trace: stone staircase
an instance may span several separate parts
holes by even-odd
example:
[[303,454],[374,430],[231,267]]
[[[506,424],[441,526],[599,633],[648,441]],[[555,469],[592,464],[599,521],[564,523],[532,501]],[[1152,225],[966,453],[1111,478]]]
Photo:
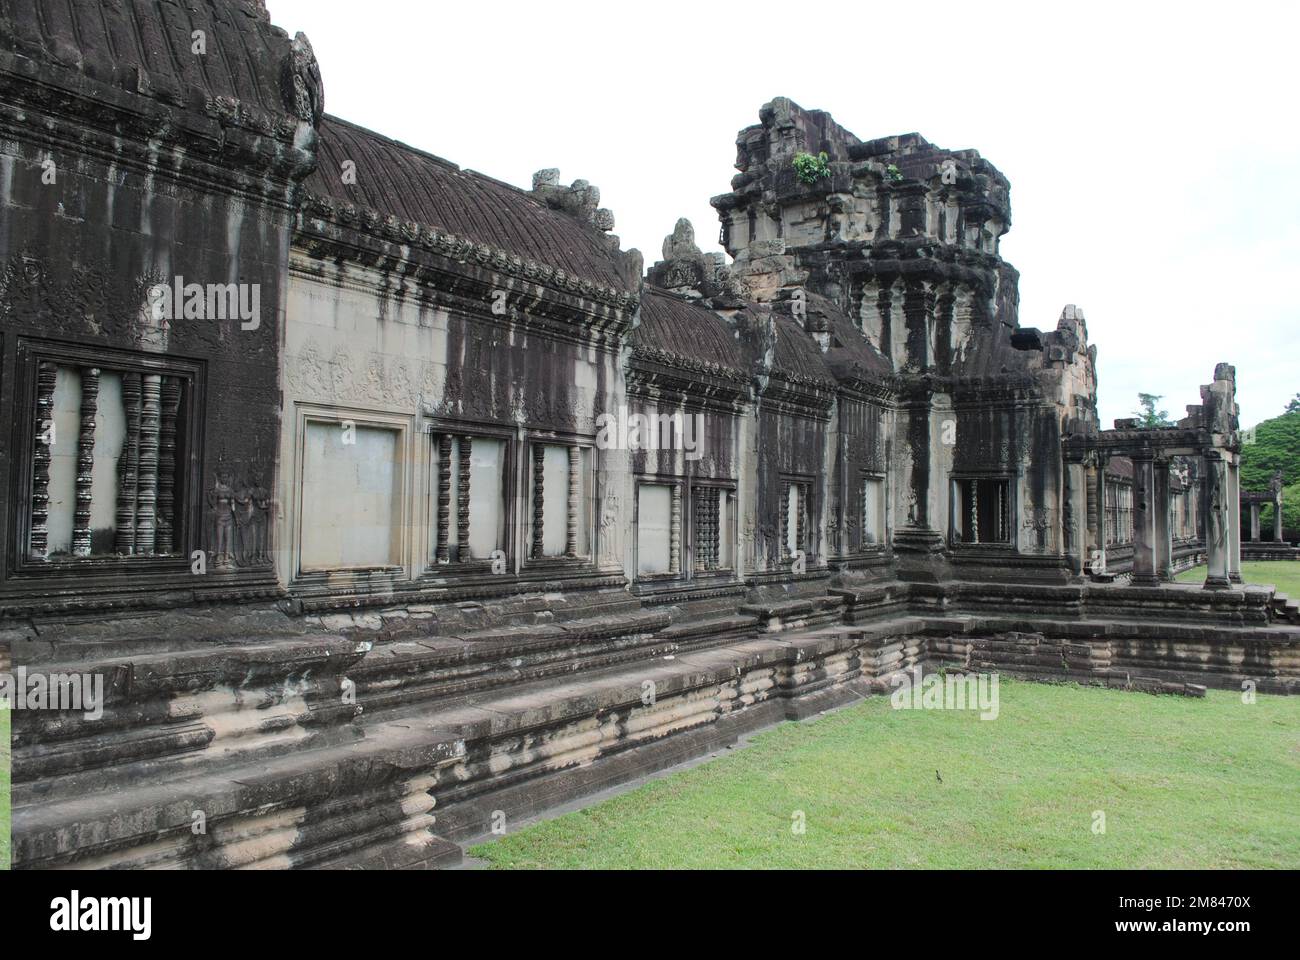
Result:
[[[114,624],[97,632],[90,623],[42,625],[15,657],[47,671],[101,676],[108,697],[101,718],[14,712],[13,845],[15,867],[436,867],[459,862],[458,841],[483,835],[501,815],[509,822],[716,750],[749,731],[887,690],[895,672],[934,664],[1111,685],[1149,676],[1151,690],[1236,682],[1244,668],[1286,693],[1300,676],[1300,630],[1278,624],[1237,628],[1230,644],[1211,626],[1059,619],[1045,636],[1042,616],[1016,612],[1000,617],[948,609],[953,596],[931,590],[910,603],[907,584],[825,576],[743,588],[737,585],[639,599],[622,590],[523,594],[497,604],[476,601],[298,618],[270,609]],[[1278,608],[1294,618],[1296,604],[1283,598]]]
[[1296,601],[1281,593],[1274,593],[1271,602],[1271,606],[1276,618],[1281,621],[1294,624],[1300,624],[1300,602]]

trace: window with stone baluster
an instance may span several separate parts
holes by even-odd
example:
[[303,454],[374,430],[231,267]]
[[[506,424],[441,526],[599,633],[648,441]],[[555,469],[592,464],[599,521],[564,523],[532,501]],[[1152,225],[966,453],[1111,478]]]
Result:
[[885,480],[883,476],[863,476],[862,483],[861,549],[872,549],[883,545],[886,541],[885,516],[886,507],[885,494]]
[[735,569],[736,493],[734,485],[725,481],[689,481],[683,477],[639,476],[637,480],[637,497],[634,517],[637,580],[690,580],[728,577]]
[[69,564],[109,565],[126,561],[137,563],[182,558],[195,549],[198,518],[196,460],[191,454],[197,430],[203,368],[196,364],[99,348],[69,347],[26,341],[19,344],[19,396],[27,399],[16,455],[29,468],[19,473],[19,570],[61,569]]
[[812,551],[810,545],[814,539],[810,526],[811,496],[812,485],[810,480],[805,478],[783,477],[781,483],[779,527],[783,563],[794,563],[801,557],[806,565]]
[[592,557],[592,507],[591,496],[595,451],[590,439],[533,439],[528,444],[527,478],[528,508],[526,564],[569,561],[589,561]]
[[509,502],[508,479],[512,474],[510,433],[492,428],[457,425],[440,425],[430,431],[431,457],[429,504],[430,534],[428,565],[430,570],[447,565],[481,564],[497,574],[503,574],[513,569],[509,538]]
[[735,570],[736,506],[736,491],[734,486],[711,483],[693,483],[690,487],[693,571],[695,576],[725,575]]
[[962,545],[1010,545],[1013,526],[1014,505],[1011,498],[1011,485],[1009,479],[994,477],[953,478],[952,485],[952,524],[951,543]]

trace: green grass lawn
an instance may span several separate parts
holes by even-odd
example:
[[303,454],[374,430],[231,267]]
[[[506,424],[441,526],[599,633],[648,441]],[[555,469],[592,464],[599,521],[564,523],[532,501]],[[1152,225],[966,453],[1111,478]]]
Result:
[[0,708],[0,869],[8,869],[10,865],[10,837],[11,833],[10,790],[10,711],[6,708]]
[[[1300,598],[1300,562],[1283,560],[1281,561],[1251,561],[1242,563],[1242,576],[1246,582],[1255,584],[1274,585],[1278,591],[1294,599]],[[1176,579],[1181,582],[1203,582],[1206,576],[1207,568],[1203,566],[1198,566],[1177,574]]]
[[[495,868],[1104,868],[1300,867],[1300,699],[1262,695],[1249,706],[1234,692],[1212,690],[1204,700],[1003,680],[998,719],[981,720],[975,711],[893,710],[887,696],[878,696],[807,723],[785,723],[756,737],[751,746],[641,786],[597,805],[532,825],[472,849]],[[1105,813],[1105,833],[1094,832],[1094,812]],[[807,826],[801,835],[793,831],[797,810]]]

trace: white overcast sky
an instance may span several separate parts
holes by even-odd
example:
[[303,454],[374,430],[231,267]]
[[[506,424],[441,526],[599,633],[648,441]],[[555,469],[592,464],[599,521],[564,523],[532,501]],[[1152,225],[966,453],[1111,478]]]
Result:
[[1066,302],[1083,307],[1098,355],[1102,423],[1132,412],[1138,391],[1158,393],[1175,420],[1221,360],[1236,363],[1243,425],[1276,416],[1300,388],[1300,74],[1300,3],[943,3],[936,0],[732,2],[424,2],[409,0],[267,0],[275,24],[308,34],[320,62],[329,112],[505,181],[528,187],[535,169],[558,166],[564,183],[582,177],[599,187],[625,248],[638,247],[651,264],[678,216],[692,219],[702,248],[717,249],[717,219],[707,200],[730,189],[737,130],[756,122],[759,106],[777,95],[826,111],[864,140],[914,130],[944,148],[976,148],[1010,178],[1013,221],[1001,253],[1021,271],[1021,325],[1052,329]]

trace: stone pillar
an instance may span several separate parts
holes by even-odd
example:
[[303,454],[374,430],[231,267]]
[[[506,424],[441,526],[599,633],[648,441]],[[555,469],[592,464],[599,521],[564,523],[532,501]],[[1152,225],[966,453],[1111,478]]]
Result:
[[1105,573],[1106,567],[1105,474],[1109,457],[1101,455],[1093,469],[1093,475],[1089,490],[1090,505],[1088,510],[1090,534],[1087,558],[1089,573]]
[[1279,495],[1276,499],[1274,505],[1274,541],[1280,545],[1283,541],[1284,532],[1283,527],[1283,508],[1282,497]]
[[1063,512],[1064,516],[1063,527],[1067,557],[1071,573],[1075,577],[1082,576],[1088,568],[1089,549],[1087,495],[1087,472],[1083,463],[1066,463],[1066,486],[1063,491],[1064,503]]
[[1133,457],[1133,560],[1131,583],[1135,586],[1147,586],[1158,584],[1157,563],[1156,500],[1154,486],[1154,463],[1148,454],[1145,458]]
[[1204,513],[1206,537],[1207,577],[1204,585],[1205,589],[1225,589],[1231,585],[1228,574],[1229,523],[1228,516],[1228,490],[1227,463],[1216,453],[1205,457],[1205,486],[1206,508]]
[[1170,482],[1170,464],[1168,460],[1157,460],[1154,466],[1155,554],[1155,569],[1157,577],[1161,582],[1172,582],[1174,578],[1173,567],[1173,524],[1171,514],[1173,506]]
[[1257,503],[1249,503],[1250,517],[1250,527],[1249,542],[1259,542],[1261,534],[1260,527],[1260,505]]
[[1227,504],[1228,508],[1229,536],[1228,551],[1228,574],[1231,582],[1239,584],[1243,582],[1240,563],[1241,525],[1239,463],[1229,463],[1226,468],[1229,487]]

